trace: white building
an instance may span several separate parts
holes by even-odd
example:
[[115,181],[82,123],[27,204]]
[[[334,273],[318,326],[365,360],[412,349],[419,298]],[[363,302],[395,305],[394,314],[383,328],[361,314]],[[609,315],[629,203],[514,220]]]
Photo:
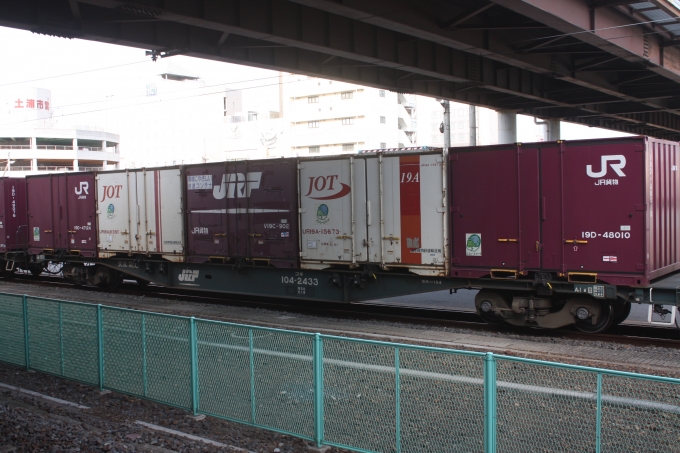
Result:
[[[225,151],[224,156],[228,159],[338,154],[370,149],[424,146],[444,147],[444,137],[441,131],[444,109],[437,99],[394,92],[324,79],[288,74],[280,78],[280,89],[278,106],[272,101],[269,105],[248,103],[248,92],[235,91],[224,94],[224,123],[228,130],[224,141]],[[469,142],[469,106],[462,104],[451,103],[451,146],[467,146]],[[496,112],[477,108],[477,144],[497,144]]]
[[119,136],[105,131],[92,130],[86,126],[76,127],[56,127],[52,118],[51,91],[39,88],[21,88],[3,92],[0,104],[0,165],[5,176],[19,176],[30,174],[59,171],[79,171],[110,169],[117,168],[120,161]]

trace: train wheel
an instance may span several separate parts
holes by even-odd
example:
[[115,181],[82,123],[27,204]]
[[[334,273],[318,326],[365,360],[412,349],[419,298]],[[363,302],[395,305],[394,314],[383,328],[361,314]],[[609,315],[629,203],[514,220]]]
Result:
[[145,288],[149,285],[150,281],[139,278],[135,278],[136,281],[140,287]]
[[578,318],[578,312],[575,327],[579,330],[586,333],[601,333],[611,326],[615,318],[615,312],[614,305],[609,301],[600,301],[600,314],[597,323],[593,324],[591,316],[582,320]]
[[614,308],[614,317],[612,325],[618,325],[627,319],[630,313],[631,309],[631,302],[629,301],[625,302],[621,301],[617,301]]
[[503,319],[494,313],[493,307],[498,306],[507,306],[506,302],[500,294],[492,291],[480,291],[475,298],[475,304],[478,315],[486,322],[490,324],[502,324],[506,322]]

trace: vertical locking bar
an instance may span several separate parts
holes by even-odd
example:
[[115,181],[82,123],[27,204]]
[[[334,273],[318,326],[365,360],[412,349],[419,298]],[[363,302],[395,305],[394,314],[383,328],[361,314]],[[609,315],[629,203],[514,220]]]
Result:
[[323,373],[323,341],[320,334],[316,333],[314,338],[313,357],[314,388],[315,408],[314,414],[315,416],[315,442],[318,448],[322,446],[324,438],[324,396]]
[[602,406],[602,373],[598,373],[597,378],[597,393],[596,397],[597,401],[596,418],[596,453],[600,453],[601,449],[601,428]]
[[104,387],[104,355],[103,332],[103,325],[102,308],[101,304],[97,304],[97,322],[98,344],[98,354],[99,376],[99,387],[101,391]]
[[395,410],[395,420],[396,442],[396,453],[401,453],[401,420],[400,381],[400,349],[397,347],[395,347],[395,401],[396,405]]
[[249,345],[249,350],[250,372],[250,378],[251,400],[251,423],[255,425],[256,417],[255,390],[254,364],[254,354],[253,335],[252,328],[248,329]]
[[192,315],[190,319],[190,342],[191,364],[191,376],[192,398],[192,411],[195,416],[198,410],[199,404],[198,379],[198,365],[197,342],[197,336],[195,319]]
[[30,341],[29,330],[28,313],[27,296],[23,294],[22,298],[23,304],[23,311],[24,331],[25,353],[25,365],[27,370],[30,370]]
[[496,453],[496,421],[497,417],[496,410],[496,395],[497,391],[496,374],[496,362],[493,353],[487,353],[484,359],[484,417],[485,453]]

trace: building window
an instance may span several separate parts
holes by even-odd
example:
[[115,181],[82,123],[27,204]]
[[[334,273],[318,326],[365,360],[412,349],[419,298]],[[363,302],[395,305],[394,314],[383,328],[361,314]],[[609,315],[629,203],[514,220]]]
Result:
[[342,125],[352,125],[354,122],[354,118],[343,118],[342,121]]
[[384,99],[385,95],[385,90],[379,90],[379,97],[383,97]]
[[385,116],[380,116],[380,123],[384,124],[386,123],[386,119]]
[[380,145],[380,149],[386,149],[386,144],[385,142],[381,142]]
[[465,122],[463,121],[459,121],[458,123],[458,127],[459,129],[463,129],[465,126]]
[[463,117],[464,115],[464,109],[459,109],[458,111],[458,115],[459,117]]
[[437,113],[436,111],[432,111],[431,116],[432,119],[436,119],[437,117]]
[[308,149],[309,153],[312,154],[316,154],[320,153],[320,146],[310,146]]
[[308,103],[318,103],[319,99],[319,97],[317,96],[309,96],[308,99]]
[[465,140],[465,135],[467,134],[462,133],[460,134],[459,135],[459,140],[460,142],[464,142]]
[[438,137],[436,135],[432,135],[431,138],[431,142],[433,143],[437,143],[438,141]]
[[257,121],[258,117],[258,114],[255,112],[249,112],[248,115],[248,121]]
[[351,99],[353,98],[353,92],[344,92],[342,93],[341,94],[341,98],[342,100]]
[[342,151],[345,152],[354,152],[354,144],[343,144],[342,147]]
[[311,128],[318,128],[319,126],[319,122],[317,121],[312,121],[308,122],[308,127]]

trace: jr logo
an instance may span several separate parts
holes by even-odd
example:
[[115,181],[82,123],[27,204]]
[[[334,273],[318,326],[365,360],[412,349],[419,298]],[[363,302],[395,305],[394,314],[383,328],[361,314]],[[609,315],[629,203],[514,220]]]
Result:
[[102,195],[102,199],[99,201],[102,202],[108,198],[120,198],[120,192],[123,186],[121,185],[110,185],[106,186],[103,186],[101,191]]
[[79,187],[74,188],[75,192],[75,194],[80,195],[84,194],[87,195],[89,194],[89,183],[85,181],[81,181],[79,185]]
[[621,155],[602,155],[601,158],[601,170],[598,172],[594,172],[591,165],[587,165],[587,175],[592,178],[600,178],[606,175],[607,171],[607,165],[609,162],[609,165],[619,177],[626,177],[622,170],[626,165],[626,161],[625,156]]
[[194,282],[196,278],[198,278],[199,274],[199,270],[194,270],[184,269],[178,276],[178,280],[181,282]]
[[309,177],[309,187],[305,196],[318,200],[327,200],[340,198],[350,193],[351,189],[348,185],[337,181],[339,177],[338,175]]
[[221,185],[213,187],[213,195],[216,199],[233,198],[243,198],[250,197],[252,190],[260,187],[262,172],[250,172],[246,175],[239,173],[227,174],[223,175]]

